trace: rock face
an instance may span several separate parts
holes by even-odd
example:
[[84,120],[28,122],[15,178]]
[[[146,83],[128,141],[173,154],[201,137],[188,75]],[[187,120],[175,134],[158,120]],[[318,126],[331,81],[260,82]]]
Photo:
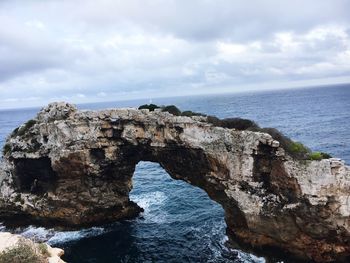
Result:
[[5,218],[20,218],[41,223],[76,227],[103,223],[136,216],[142,209],[129,200],[129,193],[132,188],[132,177],[138,161],[156,161],[175,179],[180,179],[205,190],[209,196],[224,207],[228,237],[257,249],[271,248],[280,250],[300,259],[321,262],[346,260],[350,253],[350,168],[338,159],[326,159],[319,161],[293,160],[269,134],[215,127],[206,122],[206,117],[177,117],[165,112],[130,109],[114,109],[98,111],[78,111],[74,106],[64,103],[54,103],[41,110],[35,119],[20,127],[11,134],[4,148],[5,153],[1,171],[0,217]]

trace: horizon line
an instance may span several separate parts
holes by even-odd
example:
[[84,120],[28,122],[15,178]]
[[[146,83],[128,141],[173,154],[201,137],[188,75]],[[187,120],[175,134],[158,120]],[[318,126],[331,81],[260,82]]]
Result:
[[195,94],[186,94],[167,96],[162,95],[154,97],[147,97],[125,98],[114,100],[101,100],[95,101],[77,102],[73,102],[62,100],[49,101],[44,104],[30,106],[16,107],[6,107],[2,108],[0,107],[0,111],[16,110],[27,109],[33,109],[40,108],[44,107],[50,103],[63,101],[77,106],[81,105],[94,104],[104,103],[121,102],[134,101],[146,99],[150,100],[157,99],[182,98],[180,97],[192,97],[203,96],[232,94],[232,95],[236,94],[261,93],[274,91],[291,90],[311,89],[318,88],[325,88],[335,86],[345,86],[350,85],[350,81],[348,82],[333,83],[321,84],[314,84],[298,86],[299,85],[293,86],[288,86],[277,88],[270,87],[270,88],[253,89],[229,91],[230,90],[225,90],[214,92],[206,92]]

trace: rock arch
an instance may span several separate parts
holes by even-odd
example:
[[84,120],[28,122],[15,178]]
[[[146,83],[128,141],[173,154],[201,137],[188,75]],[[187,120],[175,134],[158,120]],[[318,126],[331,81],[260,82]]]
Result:
[[320,261],[344,260],[350,253],[350,206],[348,198],[350,171],[339,159],[328,159],[320,161],[297,161],[288,156],[273,138],[265,133],[219,128],[207,123],[205,117],[177,117],[165,112],[130,109],[114,109],[99,111],[78,111],[74,106],[64,103],[54,103],[41,110],[35,118],[12,133],[7,142],[5,157],[1,165],[1,191],[0,214],[1,218],[18,216],[42,223],[77,227],[102,223],[136,216],[141,209],[129,199],[135,165],[141,160],[157,162],[174,178],[186,181],[205,190],[211,198],[224,207],[228,236],[256,248],[273,247],[299,258]]

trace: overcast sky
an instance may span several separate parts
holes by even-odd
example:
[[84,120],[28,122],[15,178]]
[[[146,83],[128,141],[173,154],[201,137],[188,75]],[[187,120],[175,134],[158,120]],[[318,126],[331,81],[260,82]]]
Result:
[[0,108],[40,105],[59,100],[74,102],[109,101],[114,100],[225,92],[233,92],[257,89],[279,88],[337,83],[350,83],[350,0],[186,0],[65,0],[0,0]]

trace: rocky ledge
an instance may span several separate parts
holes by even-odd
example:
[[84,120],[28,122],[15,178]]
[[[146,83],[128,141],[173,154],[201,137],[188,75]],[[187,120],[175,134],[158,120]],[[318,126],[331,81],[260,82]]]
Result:
[[166,112],[130,109],[113,109],[97,111],[78,111],[74,106],[64,103],[53,103],[40,111],[36,117],[14,131],[9,137],[4,148],[4,156],[0,171],[1,192],[0,203],[0,219],[16,219],[45,224],[76,227],[99,224],[136,216],[142,209],[129,199],[129,193],[132,188],[132,177],[138,161],[156,161],[175,179],[180,179],[205,190],[209,196],[224,207],[228,237],[257,250],[272,249],[282,251],[299,259],[319,262],[346,261],[350,253],[350,204],[349,200],[350,178],[350,168],[339,159],[334,158],[317,161],[293,159],[269,134],[216,127],[206,121],[206,117],[200,116],[191,117],[175,116]]

